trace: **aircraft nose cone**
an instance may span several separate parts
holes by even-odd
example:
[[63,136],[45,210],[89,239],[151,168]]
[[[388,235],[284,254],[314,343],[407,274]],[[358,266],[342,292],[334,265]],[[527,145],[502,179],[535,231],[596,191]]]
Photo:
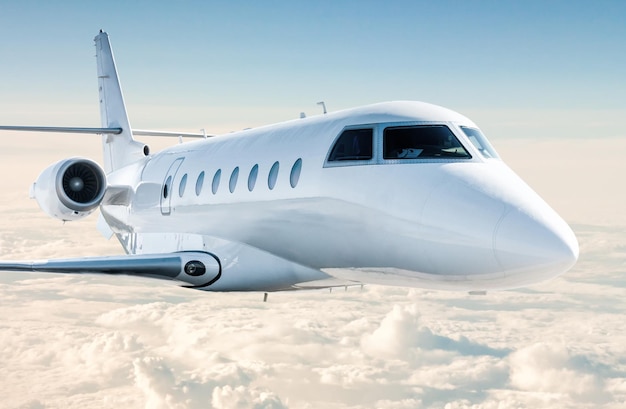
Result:
[[499,222],[494,231],[494,250],[498,261],[507,276],[517,275],[521,284],[533,282],[554,277],[566,271],[576,263],[579,252],[578,242],[571,228],[554,212],[543,212],[541,217],[537,216],[539,212],[528,212],[521,208],[510,208]]

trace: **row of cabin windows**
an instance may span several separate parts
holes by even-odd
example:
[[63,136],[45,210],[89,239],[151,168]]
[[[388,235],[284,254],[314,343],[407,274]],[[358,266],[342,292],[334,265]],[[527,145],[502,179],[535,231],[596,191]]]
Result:
[[[296,160],[291,169],[290,176],[290,184],[292,188],[296,187],[299,181],[302,165],[302,158]],[[270,190],[274,189],[277,182],[280,165],[277,160],[272,166],[268,174],[268,178],[267,183]],[[251,169],[248,177],[247,186],[250,193],[254,190],[258,176],[259,167],[256,163]],[[229,192],[234,193],[239,177],[239,167],[235,167],[230,176],[229,181]],[[219,168],[215,173],[212,180],[211,190],[214,195],[218,193],[222,172]],[[203,170],[198,176],[195,186],[195,192],[196,196],[200,196],[204,184],[205,174]],[[179,184],[178,195],[182,198],[185,192],[187,183],[188,175],[184,174],[181,179]],[[169,193],[172,177],[170,176],[165,183],[163,190],[163,197],[167,198]]]
[[[385,128],[383,132],[383,159],[390,160],[415,159],[470,159],[471,156],[448,127],[444,125],[419,125],[417,126],[393,126]],[[373,159],[373,150],[374,130],[370,128],[346,130],[339,136],[328,157],[328,161],[364,161]],[[474,145],[480,144],[481,140],[475,135],[481,133],[477,129],[461,127],[464,133],[466,133]],[[476,146],[485,157],[497,157],[494,151],[490,156],[490,146]],[[487,145],[486,139],[482,139],[482,143]]]

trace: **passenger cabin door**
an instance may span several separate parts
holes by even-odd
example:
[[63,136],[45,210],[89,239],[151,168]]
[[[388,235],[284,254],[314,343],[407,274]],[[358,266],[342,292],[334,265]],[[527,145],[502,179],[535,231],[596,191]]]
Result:
[[171,164],[165,177],[163,183],[161,193],[160,206],[162,215],[171,215],[171,207],[172,197],[174,193],[173,184],[176,175],[181,165],[185,158],[178,158]]

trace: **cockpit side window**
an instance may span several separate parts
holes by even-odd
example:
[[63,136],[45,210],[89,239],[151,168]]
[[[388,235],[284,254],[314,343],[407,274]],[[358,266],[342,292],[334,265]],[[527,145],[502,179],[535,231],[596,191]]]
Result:
[[476,148],[485,158],[499,158],[499,156],[495,150],[480,130],[476,128],[472,128],[464,126],[460,126],[461,129]]
[[373,147],[372,149],[373,139],[373,129],[348,129],[342,133],[335,143],[329,156],[328,161],[357,161],[370,160],[372,157]]
[[383,155],[384,159],[455,159],[459,158],[468,159],[472,157],[466,150],[448,127],[444,125],[418,125],[412,126],[389,127],[384,130]]

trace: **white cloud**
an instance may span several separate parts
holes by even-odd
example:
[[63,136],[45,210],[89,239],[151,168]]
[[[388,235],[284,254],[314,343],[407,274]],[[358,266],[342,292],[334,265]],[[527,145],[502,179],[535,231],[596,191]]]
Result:
[[[374,357],[411,359],[429,359],[438,355],[444,357],[448,355],[438,351],[448,351],[455,354],[468,355],[504,355],[504,351],[500,351],[471,341],[463,335],[453,338],[435,334],[431,329],[420,323],[417,311],[418,306],[414,304],[406,307],[395,305],[372,334],[365,335],[362,339],[361,346],[365,352]],[[436,351],[425,355],[422,351]]]
[[545,343],[537,343],[514,352],[510,357],[511,373],[511,384],[521,390],[570,395],[578,400],[602,401],[605,397],[605,388],[602,370],[599,366],[584,356],[572,354],[567,347],[560,345],[553,345]]
[[216,387],[213,391],[211,403],[215,409],[243,409],[247,408],[256,409],[282,409],[286,407],[277,396],[270,392],[264,392],[248,389],[241,386],[234,388],[227,386],[221,387]]
[[173,369],[168,366],[163,358],[145,357],[133,361],[135,385],[143,392],[145,399],[145,408],[150,409],[198,409],[210,407],[217,409],[255,408],[262,409],[281,409],[285,407],[278,396],[267,390],[249,386],[250,378],[242,371],[237,371],[236,365],[230,366],[234,371],[225,370],[220,374],[214,373],[210,376],[206,373],[194,373],[183,379],[178,379]]

